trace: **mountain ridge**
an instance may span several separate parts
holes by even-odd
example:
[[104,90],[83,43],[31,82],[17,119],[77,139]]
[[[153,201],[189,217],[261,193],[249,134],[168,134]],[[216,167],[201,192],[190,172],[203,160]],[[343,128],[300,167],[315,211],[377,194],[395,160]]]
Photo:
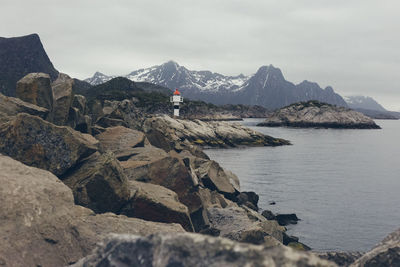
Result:
[[[205,70],[200,71],[190,70],[172,60],[163,64],[137,70],[123,76],[134,81],[154,83],[171,89],[175,88],[179,88],[186,98],[210,102],[214,104],[235,104],[258,105],[273,109],[282,107],[295,102],[310,100],[317,100],[340,106],[348,107],[346,103],[330,86],[323,89],[316,83],[305,81],[297,85],[285,79],[281,70],[271,65],[273,64],[261,66],[255,74],[246,76],[242,74],[235,76],[226,76],[219,73]],[[93,85],[110,80],[116,76],[109,76],[96,72],[94,76],[85,80]]]

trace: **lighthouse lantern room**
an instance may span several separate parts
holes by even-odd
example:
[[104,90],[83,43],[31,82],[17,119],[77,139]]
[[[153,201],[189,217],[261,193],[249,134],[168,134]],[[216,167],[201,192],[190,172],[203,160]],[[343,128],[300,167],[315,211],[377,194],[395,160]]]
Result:
[[177,88],[170,98],[170,102],[173,103],[174,109],[174,116],[179,116],[179,104],[183,102],[183,98],[178,90]]

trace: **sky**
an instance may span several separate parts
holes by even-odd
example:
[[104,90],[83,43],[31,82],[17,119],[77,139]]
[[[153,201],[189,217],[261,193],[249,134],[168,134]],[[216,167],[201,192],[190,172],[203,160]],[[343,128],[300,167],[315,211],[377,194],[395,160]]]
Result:
[[400,83],[398,78],[400,67],[400,0],[254,0],[173,0],[62,0],[0,0],[0,37],[10,37],[38,33],[46,50],[56,69],[79,79],[89,78],[96,70],[108,75],[124,75],[134,70],[161,64],[171,59],[192,70],[208,70],[227,75],[254,74],[260,66],[271,64],[281,69],[286,79],[295,83],[307,80],[316,82],[322,87],[331,86],[342,95],[360,95],[371,96],[389,110],[400,111]]

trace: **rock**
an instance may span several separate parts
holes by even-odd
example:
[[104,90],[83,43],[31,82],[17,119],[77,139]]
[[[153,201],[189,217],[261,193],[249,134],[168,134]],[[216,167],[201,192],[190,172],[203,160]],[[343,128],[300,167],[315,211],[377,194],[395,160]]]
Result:
[[51,111],[53,108],[53,92],[52,92],[50,76],[44,73],[30,73],[25,76],[17,82],[16,91],[16,97],[26,102],[28,102],[38,106],[43,107]]
[[224,171],[227,176],[229,180],[229,181],[236,191],[240,192],[240,182],[239,178],[235,174],[230,171],[226,169],[224,169]]
[[129,127],[127,123],[123,120],[122,119],[118,119],[106,117],[102,117],[95,123],[98,125],[104,128],[120,126],[122,126],[126,128]]
[[312,252],[316,255],[323,259],[325,259],[334,262],[339,266],[348,266],[351,264],[363,255],[363,253],[357,252],[344,252],[338,251],[340,252]]
[[296,214],[277,214],[276,217],[277,222],[278,220],[279,225],[284,226],[288,225],[289,224],[297,224],[297,220],[298,222],[299,220]]
[[269,210],[264,210],[262,213],[262,217],[263,215],[266,219],[271,220],[276,220],[276,216]]
[[158,232],[184,232],[183,228],[177,224],[166,224],[150,222],[139,219],[115,215],[110,213],[106,214],[96,215],[90,210],[80,206],[75,205],[71,190],[55,176],[47,171],[27,166],[8,157],[0,155],[0,246],[0,263],[5,266],[65,266],[73,263],[90,253],[97,243],[110,233],[127,233],[141,235],[145,235]]
[[217,162],[204,160],[204,163],[200,165],[200,167],[195,170],[198,177],[206,187],[212,190],[216,190],[221,193],[225,195],[229,199],[233,199],[237,192],[230,182],[229,178],[222,168]]
[[0,113],[2,113],[5,115],[10,116],[14,116],[18,114],[19,113],[27,113],[41,118],[44,119],[46,118],[49,112],[49,110],[21,100],[17,98],[4,96],[3,94],[0,94]]
[[125,173],[130,180],[149,181],[148,174],[149,167],[155,162],[161,159],[168,157],[168,154],[164,150],[151,146],[144,147],[138,147],[130,149],[132,155],[129,159],[125,161],[121,161],[121,165],[123,168]]
[[[151,183],[163,186],[177,193],[179,200],[189,208],[189,212],[191,213],[202,207],[202,204],[193,180],[189,172],[183,163],[179,159],[169,156],[167,156],[151,162],[146,167],[143,176],[137,177],[134,173],[134,167],[136,163],[137,165],[144,164],[134,160],[129,160],[125,163],[122,164],[129,180],[137,180]],[[139,159],[136,155],[135,159]],[[133,176],[129,174],[133,172]],[[145,148],[141,150],[148,150]],[[155,151],[151,149],[152,153]],[[155,152],[158,153],[159,149]]]
[[284,245],[288,245],[290,243],[297,243],[299,240],[299,238],[295,236],[290,236],[285,233],[283,233],[283,243]]
[[270,200],[269,205],[275,205],[277,203],[275,201],[271,201]]
[[258,211],[258,204],[259,196],[254,192],[242,192],[236,197],[237,199],[237,203],[240,205],[244,205],[256,211]]
[[97,150],[97,145],[98,141],[89,135],[82,134],[67,127],[56,126],[38,117],[24,113],[20,113],[7,123],[3,124],[0,130],[0,152],[7,155],[28,165],[48,170],[58,176],[62,175],[82,158],[89,156]]
[[74,80],[67,75],[60,72],[58,78],[51,84],[53,93],[54,100],[53,119],[53,123],[57,125],[66,125],[74,97],[73,89],[72,91]]
[[120,126],[115,127],[107,128],[103,133],[96,135],[96,139],[98,139],[101,145],[106,151],[110,151],[114,153],[119,160],[124,160],[129,159],[129,157],[135,154],[134,147],[144,146],[144,140],[145,136],[144,133],[131,129]]
[[271,242],[271,236],[275,240],[275,244],[279,243],[278,241],[282,242],[282,233],[286,230],[274,221],[269,221],[262,217],[263,219],[256,218],[248,214],[246,210],[238,207],[229,207],[227,208],[208,208],[207,211],[211,226],[213,228],[220,230],[220,236],[228,238],[232,240],[256,244],[262,244],[265,242]]
[[174,119],[165,115],[146,119],[143,125],[143,130],[151,144],[167,151],[174,149],[179,144],[182,146],[186,141],[193,145],[217,147],[231,147],[243,145],[254,145],[259,146],[270,145],[272,146],[290,144],[290,142],[286,140],[273,138],[252,130],[237,123],[225,122],[206,122],[198,120],[193,121],[189,120]]
[[370,267],[377,266],[400,266],[400,228],[394,232],[390,234],[386,237],[370,251],[366,253],[352,264],[350,265],[351,267],[360,266]]
[[74,95],[74,97],[72,103],[72,107],[77,108],[81,114],[87,114],[87,102],[85,97],[81,95]]
[[310,251],[311,249],[310,247],[300,242],[296,241],[292,241],[287,244],[287,246],[299,251]]
[[96,152],[79,163],[79,165],[69,171],[61,177],[64,183],[70,187],[74,193],[75,203],[89,208],[97,213],[112,212],[119,212],[122,207],[126,204],[130,197],[129,186],[125,175],[118,161],[112,153],[101,154]]
[[178,197],[176,193],[164,187],[157,185],[135,181],[130,181],[131,197],[128,204],[124,206],[120,213],[129,217],[134,217],[156,222],[175,223],[179,223],[188,231],[193,231],[193,226],[189,214],[188,209],[186,206],[179,202]]
[[313,101],[295,103],[278,110],[269,117],[263,122],[258,124],[257,126],[278,126],[301,127],[337,128],[364,129],[380,129],[380,127],[370,118],[360,113],[344,107],[340,107],[312,100]]
[[311,253],[299,252],[283,246],[270,248],[266,246],[258,246],[247,244],[239,243],[226,239],[190,233],[182,233],[177,234],[156,234],[145,237],[141,237],[129,235],[114,235],[108,238],[104,243],[100,244],[93,254],[81,260],[73,266],[77,267],[84,266],[150,266],[154,267],[175,266],[208,266],[212,267],[223,266],[241,267],[244,266],[297,266],[302,267],[309,266],[336,266],[335,264],[319,258]]

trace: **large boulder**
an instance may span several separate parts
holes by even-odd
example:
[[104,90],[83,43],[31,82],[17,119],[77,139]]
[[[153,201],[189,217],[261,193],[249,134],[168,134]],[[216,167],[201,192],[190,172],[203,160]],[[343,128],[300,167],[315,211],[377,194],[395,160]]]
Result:
[[101,154],[98,151],[87,158],[81,161],[78,166],[70,170],[61,178],[65,184],[71,188],[74,194],[75,199],[75,203],[89,208],[97,213],[112,212],[119,212],[122,207],[126,204],[130,197],[129,185],[128,185],[126,177],[118,161],[112,153],[107,153]]
[[130,180],[147,181],[149,180],[148,175],[148,171],[150,166],[155,162],[164,158],[168,157],[168,155],[164,150],[151,146],[146,146],[144,147],[137,147],[129,149],[130,153],[132,153],[131,157],[125,161],[121,161],[121,165],[123,168],[125,173]]
[[57,125],[66,125],[69,115],[71,106],[74,99],[74,94],[72,90],[73,86],[74,80],[67,75],[62,73],[60,73],[57,79],[52,83],[52,87],[54,99],[53,119],[53,123]]
[[40,117],[44,120],[46,118],[49,112],[49,110],[45,108],[37,106],[33,104],[26,102],[22,101],[22,100],[17,98],[4,96],[3,94],[0,94],[0,113],[2,113],[5,115],[10,116],[14,116],[18,114],[19,113],[27,113],[36,116]]
[[129,182],[131,193],[131,197],[127,205],[126,204],[120,213],[129,217],[134,217],[152,221],[170,223],[179,223],[188,231],[193,231],[193,227],[187,207],[178,201],[178,197],[176,193],[164,187],[157,185],[148,183],[144,183],[136,181],[131,181]]
[[114,153],[119,160],[125,160],[135,154],[134,147],[144,146],[145,135],[141,132],[121,126],[117,126],[115,127],[107,128],[104,132],[95,136],[99,140],[101,145],[106,151],[110,151]]
[[333,263],[319,258],[311,253],[299,252],[284,246],[273,247],[261,246],[239,243],[223,238],[217,238],[209,236],[190,233],[176,234],[157,234],[143,237],[128,235],[115,235],[109,238],[99,245],[93,254],[81,260],[73,266],[77,267],[84,266],[146,266],[150,267],[183,266],[208,266],[212,267],[227,266],[235,267],[250,266],[291,266],[306,267],[316,266],[320,267],[329,266],[337,266]]
[[49,110],[53,110],[53,92],[51,87],[51,83],[50,76],[44,73],[30,73],[17,82],[16,91],[16,97],[22,99],[23,101],[31,103],[38,106],[43,107]]
[[351,267],[361,266],[364,267],[394,266],[400,266],[400,228],[394,232],[390,234],[385,238],[370,251],[366,253],[352,264]]
[[58,176],[62,175],[72,167],[76,165],[79,160],[88,156],[95,152],[97,148],[98,141],[91,136],[82,134],[67,127],[57,126],[38,117],[24,113],[20,113],[0,128],[0,152],[7,155],[28,165],[48,170]]
[[203,160],[203,163],[195,170],[198,177],[206,187],[212,190],[215,190],[223,194],[228,198],[233,199],[236,194],[238,194],[234,187],[230,182],[230,178],[221,166],[217,162],[210,160]]
[[90,253],[97,243],[110,233],[126,233],[140,235],[146,235],[158,232],[184,232],[183,228],[178,224],[165,224],[145,221],[140,219],[118,216],[110,213],[97,215],[90,210],[80,206],[75,205],[71,190],[55,176],[47,171],[27,166],[8,157],[0,155],[0,258],[0,266],[64,266],[73,263]]
[[239,207],[232,207],[222,208],[212,207],[207,209],[208,216],[212,228],[219,229],[221,237],[225,237],[237,241],[258,244],[269,243],[273,242],[278,243],[283,241],[283,234],[286,229],[278,225],[276,221],[267,221],[265,218],[250,210]]

